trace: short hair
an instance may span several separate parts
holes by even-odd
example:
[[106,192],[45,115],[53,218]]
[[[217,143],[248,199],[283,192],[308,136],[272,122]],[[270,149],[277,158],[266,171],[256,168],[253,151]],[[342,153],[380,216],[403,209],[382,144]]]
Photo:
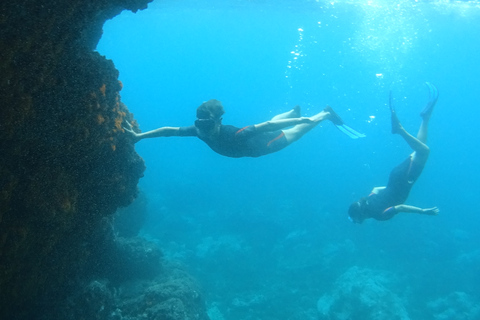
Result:
[[197,118],[200,119],[213,119],[217,120],[221,118],[221,117],[225,112],[223,107],[220,101],[215,99],[212,99],[202,103],[197,109]]

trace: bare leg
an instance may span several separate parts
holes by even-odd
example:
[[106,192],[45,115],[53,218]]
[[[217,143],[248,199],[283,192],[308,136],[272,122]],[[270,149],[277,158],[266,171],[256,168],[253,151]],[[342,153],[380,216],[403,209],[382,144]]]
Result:
[[418,133],[417,135],[417,139],[418,139],[424,143],[426,143],[428,135],[428,124],[433,110],[436,103],[438,99],[438,91],[436,87],[431,84],[427,82],[426,85],[428,86],[429,90],[429,100],[426,106],[422,112],[420,114],[423,120]]
[[290,144],[298,140],[305,134],[318,125],[322,121],[327,119],[333,121],[338,121],[337,118],[340,119],[333,110],[332,108],[328,107],[319,113],[311,117],[310,116],[311,122],[297,125],[292,128],[284,130],[283,131],[287,140],[288,144]]
[[[408,133],[403,127],[397,117],[395,111],[392,111],[391,115],[392,119],[392,133],[400,135],[414,151],[411,156],[413,161],[417,161],[425,163],[427,161],[428,157],[430,151],[428,146],[424,142]],[[426,134],[427,126],[423,122],[419,130]]]
[[300,106],[297,105],[292,109],[284,113],[275,116],[270,120],[278,120],[285,119],[296,118],[300,117],[301,113],[300,112]]
[[417,139],[424,143],[428,142],[427,141],[428,135],[428,129],[429,117],[427,118],[424,117],[417,134]]
[[428,135],[428,125],[434,107],[438,98],[438,92],[435,86],[427,82],[430,92],[429,101],[424,109],[420,114],[423,120],[421,124],[416,138],[409,134],[402,126],[395,112],[392,102],[391,92],[390,95],[390,104],[392,127],[392,133],[401,135],[414,151],[411,156],[413,161],[421,162],[425,163],[427,161],[429,153],[429,148],[426,144]]

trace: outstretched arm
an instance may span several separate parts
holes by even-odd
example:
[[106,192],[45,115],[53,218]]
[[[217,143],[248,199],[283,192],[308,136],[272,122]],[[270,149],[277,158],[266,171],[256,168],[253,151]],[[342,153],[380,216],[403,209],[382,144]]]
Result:
[[307,117],[300,117],[298,118],[292,118],[276,120],[272,120],[268,121],[258,124],[254,125],[255,128],[257,132],[267,132],[279,130],[292,126],[305,123],[312,123],[313,121],[311,118]]
[[440,210],[436,207],[422,209],[422,208],[401,204],[403,205],[398,205],[394,207],[396,211],[397,212],[416,213],[430,215],[438,215],[439,211]]
[[179,136],[179,127],[163,127],[142,133],[138,133],[134,131],[130,123],[127,120],[127,127],[123,127],[123,128],[127,133],[131,135],[135,143],[143,139],[148,138],[162,137]]

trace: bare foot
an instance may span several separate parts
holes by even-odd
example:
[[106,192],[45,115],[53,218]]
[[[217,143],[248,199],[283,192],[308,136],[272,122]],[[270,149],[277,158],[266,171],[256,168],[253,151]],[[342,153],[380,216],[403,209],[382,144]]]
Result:
[[334,110],[329,106],[328,106],[322,111],[326,112],[330,113],[329,114],[327,119],[329,120],[336,125],[343,125],[343,121],[342,120]]
[[298,105],[296,105],[292,110],[292,115],[295,117],[300,117],[301,115],[301,107]]

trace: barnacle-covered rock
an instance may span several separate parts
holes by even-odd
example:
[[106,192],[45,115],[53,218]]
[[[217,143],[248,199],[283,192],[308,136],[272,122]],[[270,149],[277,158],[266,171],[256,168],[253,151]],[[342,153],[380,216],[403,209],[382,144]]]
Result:
[[101,35],[103,23],[125,9],[134,11],[146,8],[149,0],[26,0],[22,1],[2,1],[0,5],[0,249],[0,319],[30,319],[46,308],[42,296],[53,302],[57,296],[63,296],[78,272],[91,255],[87,244],[105,217],[111,216],[119,206],[125,206],[132,202],[137,192],[137,184],[144,171],[144,162],[135,152],[133,145],[123,131],[122,122],[126,119],[133,121],[133,116],[121,101],[119,93],[122,87],[113,63],[93,50]]

